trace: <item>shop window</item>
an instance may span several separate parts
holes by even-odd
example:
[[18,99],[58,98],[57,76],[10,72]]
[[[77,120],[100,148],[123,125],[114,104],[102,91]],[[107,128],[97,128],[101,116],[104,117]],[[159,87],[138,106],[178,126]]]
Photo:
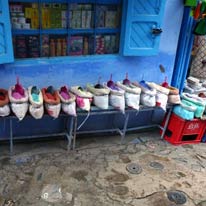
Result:
[[[129,1],[123,0],[31,0],[6,0],[7,1],[0,0],[0,9],[2,9],[7,16],[3,16],[2,21],[0,15],[0,30],[4,35],[5,40],[0,37],[0,44],[6,44],[6,50],[4,51],[0,48],[1,52],[8,53],[10,57],[5,62],[12,62],[13,50],[15,58],[19,59],[24,58],[49,57],[66,56],[96,55],[113,54],[118,54],[126,56],[139,56],[154,55],[158,53],[158,47],[162,30],[161,25],[166,0],[131,0]],[[13,47],[11,41],[9,32],[12,31]],[[8,12],[8,2],[10,11]],[[5,63],[2,60],[0,63]]]
[[119,52],[119,38],[121,11],[121,1],[103,1],[99,2],[95,1],[68,1],[56,0],[55,3],[48,3],[52,1],[34,0],[29,3],[22,0],[17,1],[15,0],[10,0],[9,6],[10,10],[10,16],[12,24],[13,44],[15,58],[25,58],[46,57],[69,56],[89,55],[96,54],[100,55],[103,54],[114,54]]

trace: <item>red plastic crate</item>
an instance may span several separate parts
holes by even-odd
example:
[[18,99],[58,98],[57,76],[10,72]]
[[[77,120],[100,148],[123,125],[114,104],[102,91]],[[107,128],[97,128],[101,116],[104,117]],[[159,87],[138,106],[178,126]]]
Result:
[[181,118],[173,113],[172,112],[164,137],[164,139],[172,144],[176,145],[185,144],[192,144],[201,142],[206,126],[206,121],[204,120],[196,119],[190,120],[192,121],[185,120]]

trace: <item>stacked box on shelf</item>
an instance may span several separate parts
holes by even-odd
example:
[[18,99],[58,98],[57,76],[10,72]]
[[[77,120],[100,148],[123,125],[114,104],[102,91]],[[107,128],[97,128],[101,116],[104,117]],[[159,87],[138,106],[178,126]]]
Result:
[[39,27],[39,16],[37,4],[35,5],[37,6],[33,6],[32,11],[31,18],[30,22],[31,20],[31,28],[34,29],[38,29]]
[[75,10],[74,12],[73,10],[72,21],[72,28],[81,28],[82,27],[81,22],[81,11],[77,10]]
[[11,16],[12,28],[17,29],[35,29],[39,28],[39,19],[38,8],[38,4],[34,3],[30,4],[26,3],[23,3],[19,4],[10,4],[10,12]]
[[58,28],[66,28],[67,26],[67,6],[66,4],[52,3],[45,3],[43,4],[42,5],[42,10],[41,8],[42,18],[42,27],[43,29]]
[[72,36],[71,38],[70,36],[69,43],[69,55],[75,56],[78,55],[82,55],[83,53],[83,36]]
[[105,46],[105,54],[109,54],[116,53],[118,52],[117,45],[117,36],[115,35],[106,35],[104,36]]
[[51,5],[49,4],[43,3],[45,4],[42,4],[41,12],[42,16],[42,28],[45,29],[51,28],[50,13]]
[[97,6],[96,15],[96,27],[101,27],[99,28],[104,27],[105,27],[105,16],[106,6]]
[[62,36],[45,36],[43,37],[42,48],[42,56],[48,56],[52,57],[57,56],[66,56],[67,54],[67,42],[66,37],[61,35]]
[[82,16],[81,27],[84,28],[91,28],[92,18],[92,5],[88,4],[84,5],[82,5],[81,16]]
[[61,27],[63,28],[67,28],[67,11],[66,10],[62,10],[61,13]]
[[25,58],[29,57],[27,55],[27,45],[26,36],[24,35],[20,35],[15,37],[16,48],[15,55],[16,53],[16,58]]
[[49,41],[50,43],[49,39],[49,35],[43,35],[42,37],[42,41],[41,56],[44,57],[49,57],[50,52]]
[[69,18],[69,22],[70,28],[78,28],[76,29],[85,28],[91,28],[92,24],[92,5],[90,4],[72,4],[70,5]]
[[117,7],[115,6],[106,6],[101,5],[97,6],[96,26],[99,27],[104,28],[102,27],[110,28],[114,28],[118,27],[118,19],[119,11]]
[[83,37],[83,55],[88,55],[89,53],[89,41],[88,37]]
[[51,28],[61,28],[62,24],[61,23],[62,16],[61,18],[61,4],[52,4],[52,7],[50,11],[51,13],[50,18],[51,24]]
[[83,39],[83,55],[95,54],[94,53],[94,37],[92,36],[84,36]]
[[104,54],[105,52],[105,46],[104,37],[99,35],[97,36],[96,37],[96,44],[95,53],[98,54]]
[[40,46],[39,38],[38,36],[30,35],[32,36],[28,36],[27,40],[28,50],[28,57],[32,58],[36,58],[40,56],[40,49],[39,45]]

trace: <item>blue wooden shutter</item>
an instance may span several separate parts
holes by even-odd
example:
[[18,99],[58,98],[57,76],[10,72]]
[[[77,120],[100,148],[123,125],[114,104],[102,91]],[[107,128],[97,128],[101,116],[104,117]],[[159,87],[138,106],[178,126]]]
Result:
[[121,51],[123,55],[128,56],[143,56],[154,55],[158,53],[159,42],[161,33],[159,33],[161,28],[161,24],[163,17],[166,0],[125,0],[123,7],[123,21],[121,39]]
[[5,63],[11,62],[14,60],[13,53],[12,41],[11,34],[11,28],[9,14],[8,0],[0,0],[0,64]]

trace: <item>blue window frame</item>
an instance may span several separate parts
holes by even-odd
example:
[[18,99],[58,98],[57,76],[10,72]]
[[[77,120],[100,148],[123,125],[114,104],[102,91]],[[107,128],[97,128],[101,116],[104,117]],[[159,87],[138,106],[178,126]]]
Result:
[[8,1],[9,0],[0,0],[0,64],[12,62],[14,60],[13,55],[13,51],[11,34],[11,30],[9,14]]

